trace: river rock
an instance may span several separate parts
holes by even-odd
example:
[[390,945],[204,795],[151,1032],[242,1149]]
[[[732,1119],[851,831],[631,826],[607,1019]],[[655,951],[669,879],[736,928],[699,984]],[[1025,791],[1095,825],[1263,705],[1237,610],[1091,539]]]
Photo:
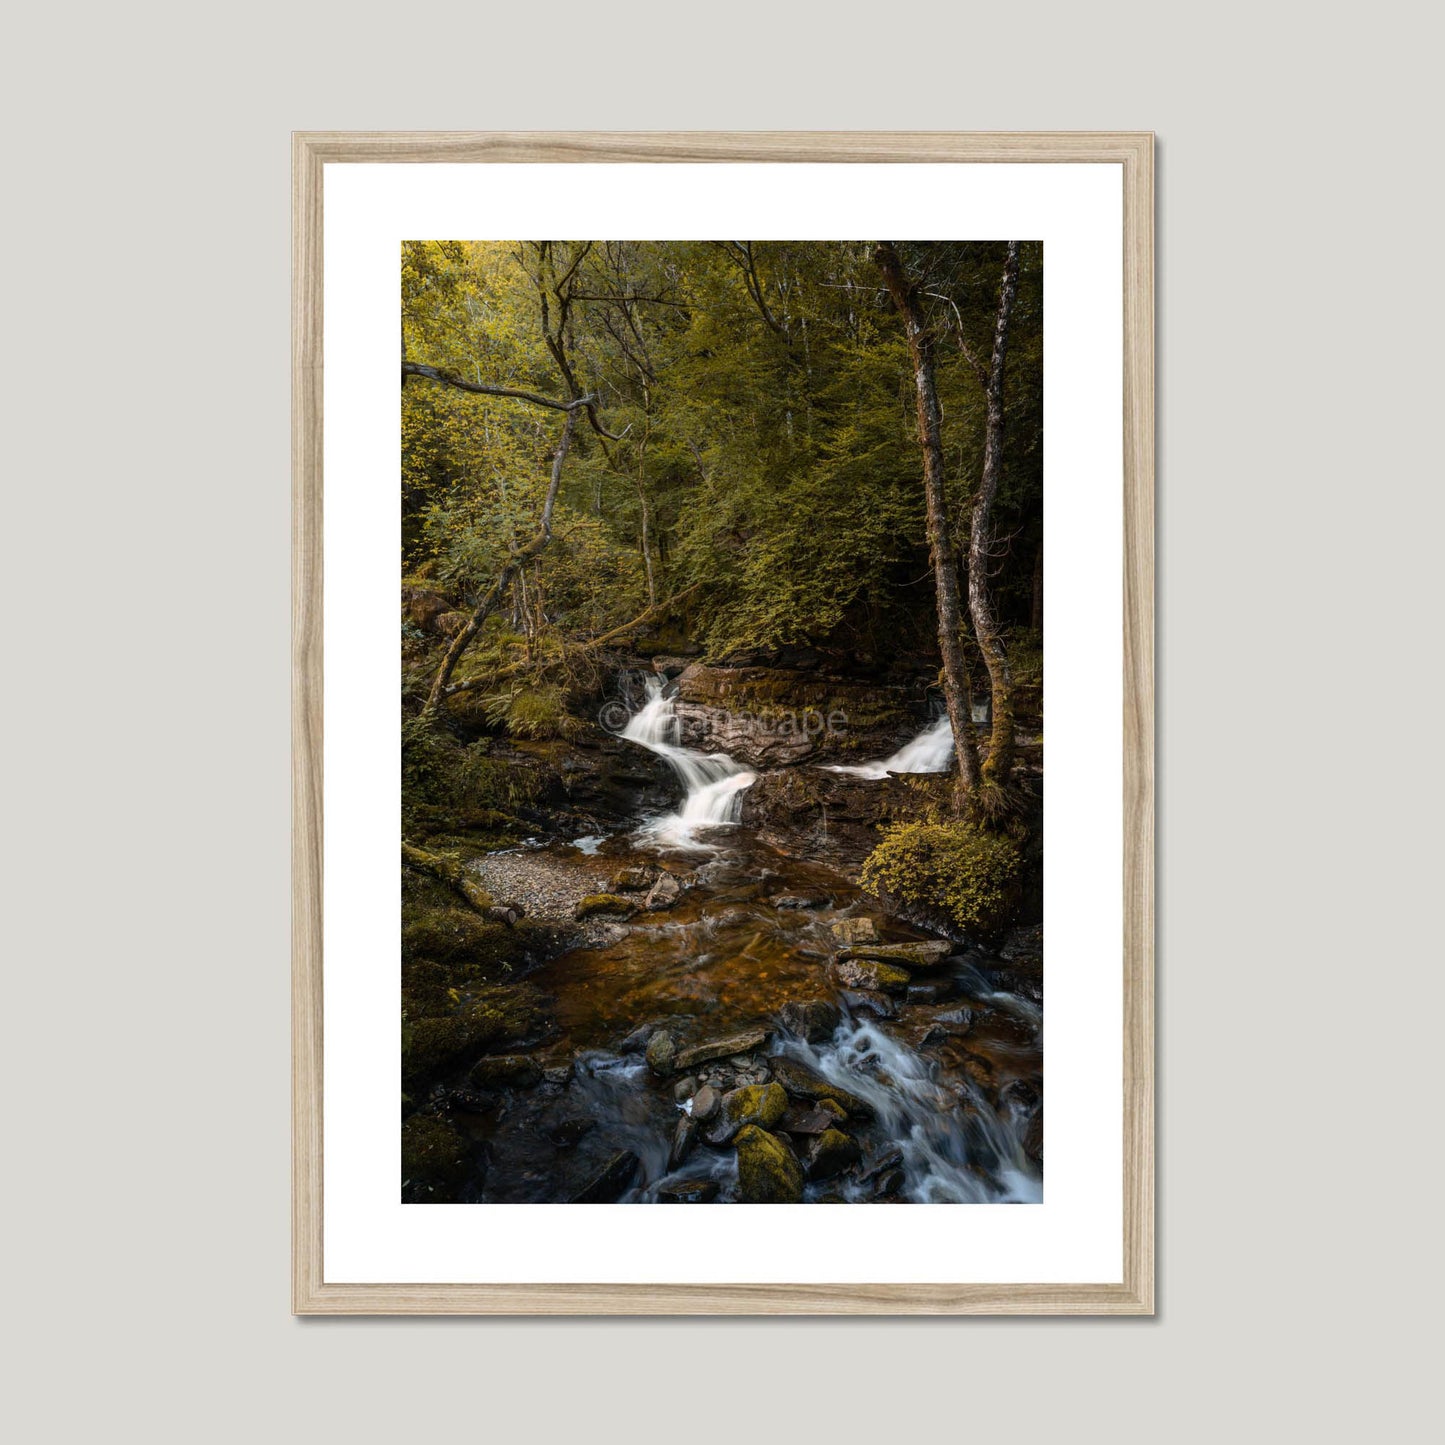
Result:
[[600,1172],[572,1198],[572,1203],[613,1203],[632,1185],[640,1165],[639,1157],[630,1151],[625,1150],[614,1154]]
[[796,1203],[802,1200],[804,1179],[801,1165],[786,1144],[776,1136],[755,1125],[748,1125],[739,1132],[736,1138],[740,1195],[743,1203]]
[[886,993],[897,994],[906,993],[911,978],[907,971],[889,964],[868,959],[840,958],[833,961],[830,970],[831,976],[840,987],[850,989],[871,989]]
[[703,1043],[681,1051],[676,1055],[675,1068],[680,1072],[691,1072],[702,1064],[756,1051],[765,1047],[770,1037],[770,1032],[758,1030]]
[[833,1178],[858,1161],[861,1156],[861,1151],[856,1141],[836,1128],[829,1128],[816,1137],[807,1154],[807,1179],[812,1180],[823,1180]]
[[469,1074],[469,1080],[476,1087],[484,1089],[493,1088],[531,1088],[542,1081],[542,1069],[535,1060],[524,1055],[508,1055],[482,1058],[474,1065]]
[[543,1069],[543,1082],[550,1087],[559,1089],[564,1088],[570,1083],[574,1075],[574,1066],[572,1060],[567,1060],[563,1064]]
[[697,1077],[689,1076],[678,1081],[674,1088],[674,1101],[680,1104],[695,1095],[699,1086]]
[[544,1126],[543,1132],[558,1148],[569,1148],[575,1145],[595,1127],[596,1121],[589,1115],[566,1115]]
[[650,912],[669,908],[682,896],[683,888],[676,878],[667,873],[663,873],[652,886],[646,897],[644,905]]
[[775,897],[771,900],[774,907],[778,909],[793,910],[815,909],[824,906],[829,900],[822,896],[808,896],[797,894],[783,894]]
[[677,1056],[677,1044],[673,1035],[666,1030],[658,1030],[650,1038],[647,1044],[645,1055],[648,1066],[655,1075],[664,1076],[673,1071]]
[[830,1038],[838,1026],[841,1016],[838,1007],[826,999],[793,1000],[783,1006],[780,1017],[784,1027],[810,1043],[822,1042]]
[[645,867],[627,867],[614,874],[610,884],[610,891],[614,893],[646,890],[652,886],[654,877],[652,871]]
[[729,1142],[744,1127],[755,1124],[767,1129],[777,1124],[787,1109],[787,1094],[778,1083],[741,1087],[724,1095],[716,1117],[707,1127],[705,1137],[710,1144],[721,1145]]
[[684,1114],[679,1119],[675,1130],[668,1161],[669,1172],[678,1168],[686,1159],[693,1149],[700,1126],[697,1120],[689,1115]]
[[883,1019],[895,1019],[898,1015],[898,1007],[895,1001],[884,994],[873,990],[862,989],[860,990],[840,990],[840,998],[849,1010],[856,1014],[863,1013]]
[[875,920],[868,917],[848,917],[834,920],[829,925],[830,930],[836,940],[842,945],[854,945],[880,942]]
[[920,941],[889,944],[861,943],[845,947],[837,954],[838,960],[873,960],[906,969],[929,969],[937,966],[956,950],[956,945],[946,941]]
[[658,1191],[658,1202],[668,1204],[701,1204],[710,1203],[715,1200],[719,1192],[719,1186],[716,1180],[704,1178],[679,1180],[660,1187]]
[[716,1115],[720,1106],[722,1095],[720,1091],[711,1084],[703,1084],[692,1097],[691,1115],[701,1123],[706,1123]]
[[790,1107],[778,1124],[778,1131],[792,1135],[817,1136],[840,1125],[848,1116],[842,1106],[830,1099],[820,1099],[806,1107],[795,1105]]
[[904,1000],[911,1005],[928,1005],[945,1001],[954,996],[958,991],[957,981],[951,978],[909,983]]
[[574,919],[579,922],[594,916],[614,916],[626,918],[638,911],[639,905],[634,901],[615,894],[601,893],[586,896],[579,901],[574,910]]
[[839,1105],[851,1116],[864,1118],[871,1118],[874,1110],[865,1100],[834,1084],[808,1065],[782,1054],[770,1060],[774,1079],[792,1097],[813,1101],[828,1099]]

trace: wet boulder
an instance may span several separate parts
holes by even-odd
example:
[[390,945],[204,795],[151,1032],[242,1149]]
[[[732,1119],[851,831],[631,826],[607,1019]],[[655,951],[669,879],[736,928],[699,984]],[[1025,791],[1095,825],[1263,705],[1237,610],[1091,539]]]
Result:
[[787,1109],[787,1094],[778,1083],[737,1088],[723,1096],[716,1116],[708,1126],[705,1136],[709,1144],[720,1145],[730,1142],[744,1127],[756,1124],[768,1130],[777,1124]]
[[703,1064],[753,1052],[765,1047],[770,1037],[769,1031],[756,1030],[703,1043],[680,1051],[676,1056],[675,1067],[678,1072],[691,1072]]
[[719,1192],[719,1185],[716,1180],[703,1178],[674,1181],[659,1188],[657,1199],[659,1203],[672,1204],[702,1204],[714,1202]]
[[677,1057],[677,1045],[675,1037],[667,1030],[660,1029],[651,1035],[646,1046],[645,1056],[648,1067],[655,1075],[664,1076],[673,1071]]
[[654,881],[654,874],[648,867],[633,866],[621,869],[610,881],[609,890],[615,894],[630,891],[641,891],[649,889]]
[[697,1120],[685,1114],[679,1118],[675,1131],[668,1159],[668,1171],[675,1170],[685,1161],[694,1147],[700,1126]]
[[713,1084],[703,1084],[692,1097],[691,1115],[701,1123],[709,1122],[717,1113],[721,1105],[722,1094]]
[[841,1019],[840,1012],[836,1005],[825,999],[793,1000],[784,1005],[780,1015],[782,1024],[791,1032],[811,1043],[821,1042],[831,1038]]
[[857,990],[840,990],[840,997],[849,1010],[856,1014],[867,1014],[882,1019],[895,1019],[898,1015],[898,1004],[886,994],[870,989]]
[[807,1153],[807,1179],[812,1180],[824,1180],[833,1178],[857,1162],[861,1156],[860,1148],[854,1139],[835,1128],[829,1128],[815,1138]]
[[469,1082],[475,1087],[481,1089],[512,1088],[530,1088],[540,1083],[543,1077],[541,1066],[533,1059],[524,1055],[507,1055],[481,1058],[469,1072]]
[[906,970],[870,959],[844,958],[840,956],[830,965],[830,973],[835,982],[843,989],[868,989],[891,994],[905,994],[910,984],[910,976]]
[[579,901],[574,910],[574,919],[579,922],[594,916],[612,916],[626,918],[631,916],[638,911],[639,905],[634,901],[612,893],[601,893],[586,896]]
[[639,1157],[630,1151],[624,1150],[613,1155],[599,1173],[592,1178],[572,1199],[572,1203],[613,1203],[632,1186],[640,1166]]
[[847,917],[834,920],[829,926],[831,934],[839,943],[845,945],[877,944],[880,940],[876,923],[871,917]]
[[653,884],[647,894],[644,903],[645,908],[650,911],[657,911],[671,907],[682,895],[684,890],[682,885],[672,874],[662,873]]
[[797,1203],[802,1201],[804,1179],[802,1166],[784,1141],[756,1125],[747,1125],[736,1137],[740,1196],[743,1203]]
[[812,1101],[827,1099],[842,1107],[848,1115],[861,1118],[871,1118],[874,1110],[866,1101],[846,1089],[834,1084],[817,1071],[799,1060],[786,1056],[777,1056],[770,1060],[774,1080],[792,1097]]
[[832,1099],[821,1099],[806,1106],[792,1105],[778,1123],[779,1132],[797,1136],[819,1136],[831,1129],[838,1128],[848,1117],[846,1110]]
[[940,966],[956,949],[956,945],[946,941],[918,941],[891,944],[861,943],[846,946],[837,954],[838,960],[869,960],[883,963],[907,970],[928,969]]

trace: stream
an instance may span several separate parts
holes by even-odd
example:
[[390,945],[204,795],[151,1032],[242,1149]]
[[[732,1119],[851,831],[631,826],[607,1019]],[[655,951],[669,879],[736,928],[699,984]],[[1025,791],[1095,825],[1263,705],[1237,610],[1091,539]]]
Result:
[[[1024,1203],[1042,1199],[1042,971],[965,943],[941,948],[882,988],[850,987],[836,976],[840,946],[917,944],[931,936],[886,915],[872,899],[835,870],[769,848],[738,822],[744,793],[757,776],[728,756],[681,747],[674,700],[662,678],[647,677],[645,700],[621,735],[667,760],[684,789],[677,811],[640,819],[630,831],[550,847],[557,856],[597,875],[599,893],[630,885],[634,904],[660,879],[670,901],[640,909],[598,946],[571,949],[527,975],[551,1001],[556,1031],[537,1052],[546,1082],[509,1093],[496,1112],[479,1113],[470,1124],[488,1159],[480,1200],[502,1202],[732,1202],[741,1197],[737,1148],[692,1115],[714,1096],[781,1083],[789,1093],[787,1113],[767,1126],[801,1162],[803,1202]],[[835,769],[865,779],[947,769],[953,745],[945,716],[887,760]],[[829,1157],[818,1142],[830,1120],[817,1100],[831,1094],[843,1102]],[[662,1032],[678,1062],[658,1068]]]

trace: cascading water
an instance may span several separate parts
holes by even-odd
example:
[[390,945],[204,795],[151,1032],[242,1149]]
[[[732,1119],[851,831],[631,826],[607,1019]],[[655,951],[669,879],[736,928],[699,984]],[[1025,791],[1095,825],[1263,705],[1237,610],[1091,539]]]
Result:
[[884,779],[890,773],[939,773],[947,770],[953,753],[953,737],[947,713],[887,759],[855,765],[830,765],[828,770],[874,780]]
[[653,819],[642,831],[648,837],[667,846],[696,846],[697,829],[737,824],[741,810],[741,793],[756,780],[756,775],[723,753],[704,754],[678,745],[675,697],[668,694],[661,677],[651,676],[644,679],[647,700],[620,735],[665,758],[687,790],[681,811]]

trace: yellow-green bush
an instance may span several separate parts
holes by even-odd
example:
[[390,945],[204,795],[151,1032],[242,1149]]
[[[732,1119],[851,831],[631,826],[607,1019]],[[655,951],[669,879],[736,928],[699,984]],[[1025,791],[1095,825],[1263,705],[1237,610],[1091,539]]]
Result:
[[1017,905],[1023,868],[1023,855],[1017,842],[964,821],[911,823],[891,827],[863,865],[862,883],[870,892],[889,894],[909,904],[938,910],[964,932],[990,934],[1008,923]]

